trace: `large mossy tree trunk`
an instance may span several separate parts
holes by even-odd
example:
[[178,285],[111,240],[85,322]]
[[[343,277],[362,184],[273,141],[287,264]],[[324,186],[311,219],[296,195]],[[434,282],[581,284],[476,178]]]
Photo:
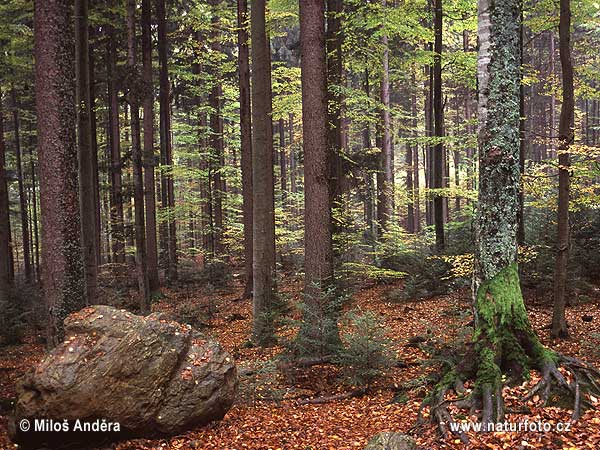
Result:
[[478,354],[476,374],[477,384],[484,403],[484,422],[491,420],[491,410],[486,404],[492,397],[500,395],[503,374],[519,377],[531,367],[542,368],[549,356],[540,343],[529,322],[521,291],[517,267],[517,239],[520,181],[519,156],[519,119],[520,49],[519,27],[520,23],[520,2],[516,0],[495,3],[490,0],[479,0],[479,47],[478,65],[479,99],[479,192],[476,225],[477,248],[474,287],[475,331],[475,348]]

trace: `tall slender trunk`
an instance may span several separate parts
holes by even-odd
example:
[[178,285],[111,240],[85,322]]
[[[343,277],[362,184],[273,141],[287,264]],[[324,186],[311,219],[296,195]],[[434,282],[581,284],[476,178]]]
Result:
[[557,337],[568,337],[568,331],[565,316],[567,269],[569,254],[569,236],[570,232],[569,219],[570,173],[570,161],[569,148],[574,142],[574,81],[573,66],[571,56],[571,15],[570,0],[560,0],[560,20],[559,24],[560,56],[563,76],[562,89],[562,102],[559,131],[559,158],[558,219],[557,252],[554,282],[554,307],[552,325],[552,336]]
[[83,306],[84,282],[77,182],[77,154],[75,130],[76,117],[73,79],[74,75],[72,44],[74,39],[73,30],[72,5],[65,0],[36,0],[34,4],[35,78],[39,155],[42,222],[42,277],[45,303],[48,313],[48,344],[53,347],[63,340],[63,320],[67,315]]
[[278,119],[279,144],[280,174],[280,180],[282,199],[283,204],[285,204],[287,199],[287,166],[286,155],[285,132],[285,122],[283,118]]
[[269,39],[266,28],[265,0],[257,0],[252,3],[251,14],[252,69],[252,122],[253,126],[252,143],[253,193],[253,279],[254,285],[253,308],[253,324],[252,339],[260,346],[270,345],[275,341],[274,326],[274,306],[276,301],[275,280],[275,231],[274,208],[273,143],[271,114],[272,110],[271,64]]
[[123,194],[122,167],[121,158],[119,109],[117,79],[117,68],[116,61],[117,55],[115,30],[110,24],[107,28],[108,37],[107,48],[107,79],[109,106],[108,112],[109,130],[110,158],[111,211],[111,226],[113,259],[115,263],[123,264],[125,261],[125,244]]
[[39,240],[38,212],[37,191],[37,178],[34,159],[33,156],[33,151],[35,140],[31,120],[29,123],[29,128],[30,142],[28,147],[28,151],[30,167],[30,173],[32,188],[32,214],[33,234],[34,258],[36,270],[36,276],[38,283],[40,279],[40,260],[39,255],[40,251]]
[[294,137],[294,118],[293,113],[289,113],[289,137],[290,149],[289,156],[290,178],[290,189],[292,193],[297,193],[297,180],[296,182],[297,169],[296,165],[297,165],[295,152]]
[[[382,64],[382,74],[380,99],[382,104],[381,119],[381,157],[380,166],[381,176],[377,179],[383,181],[380,187],[378,181],[378,202],[377,206],[379,226],[382,232],[388,230],[388,224],[392,217],[393,211],[394,182],[393,165],[393,159],[391,135],[390,97],[389,76],[389,60],[388,37],[385,33],[381,38],[381,43],[383,47]],[[387,0],[382,0],[382,4],[385,9],[387,4]]]
[[[98,149],[97,122],[96,108],[95,63],[93,48],[90,43],[89,50],[89,76],[90,108],[90,128],[91,146],[92,168],[92,176],[95,228],[94,226],[95,236],[95,240],[94,245],[96,253],[96,268],[101,264],[101,232],[102,228],[101,217],[100,194],[99,172]],[[96,33],[96,28],[93,26],[89,26],[89,41]]]
[[20,130],[19,108],[16,91],[13,85],[11,90],[13,123],[14,131],[14,138],[18,186],[21,224],[25,276],[27,281],[31,283],[32,276],[29,235],[28,212],[27,199],[24,184],[24,179],[22,165],[22,156]]
[[9,210],[8,187],[6,169],[6,156],[5,158],[6,149],[4,135],[4,124],[3,109],[1,104],[2,94],[0,91],[0,304],[3,304],[9,300],[9,291],[11,286],[10,265],[10,225]]
[[[520,176],[523,176],[525,169],[526,130],[525,103],[525,86],[523,82],[524,72],[524,38],[523,15],[521,11],[521,23],[519,31],[520,49],[520,66],[519,105],[519,113],[520,117],[519,124],[519,164]],[[519,245],[525,245],[525,228],[524,205],[524,192],[522,184],[518,195],[519,205],[517,219],[518,223],[517,234],[517,240]]]
[[307,306],[297,340],[306,343],[304,351],[311,355],[328,354],[339,339],[337,323],[338,314],[332,289],[333,285],[333,256],[329,172],[327,138],[327,80],[324,1],[300,0],[300,33],[302,88],[303,134],[304,141],[305,203],[304,221],[305,225],[304,243],[305,253],[305,281],[304,292]]
[[[433,71],[431,66],[427,65],[425,68],[426,79],[424,89],[424,113],[426,137],[430,138],[434,135],[433,128]],[[424,150],[425,170],[425,185],[426,189],[430,190],[434,187],[433,178],[433,146],[429,138]],[[426,225],[430,226],[434,224],[434,206],[431,192],[428,193],[426,200]],[[428,43],[427,49],[432,51],[432,45]]]
[[154,95],[152,69],[152,36],[151,32],[152,18],[151,0],[142,0],[141,34],[142,48],[142,78],[147,90],[142,102],[143,110],[143,128],[144,132],[143,145],[144,189],[145,211],[146,245],[146,255],[148,279],[148,286],[151,293],[159,289],[156,207],[154,133]]
[[[433,152],[433,188],[438,190],[444,188],[444,173],[445,157],[444,146],[441,140],[444,135],[443,125],[442,70],[441,64],[443,23],[442,0],[434,0],[434,53],[433,76],[433,105],[434,135],[437,140]],[[440,191],[436,191],[433,203],[434,214],[434,222],[436,238],[436,247],[437,251],[442,251],[445,247],[444,224],[444,198]]]
[[342,137],[342,127],[341,114],[343,98],[341,94],[343,79],[342,43],[343,45],[342,24],[343,0],[327,0],[326,52],[327,74],[328,133],[327,137],[328,141],[330,174],[330,191],[331,203],[333,208],[339,207],[341,202],[343,178]]
[[241,164],[242,180],[244,243],[245,277],[245,286],[243,298],[251,298],[253,289],[252,260],[253,251],[252,246],[253,223],[252,216],[252,141],[250,87],[249,42],[249,35],[248,31],[249,23],[247,0],[237,0],[238,47],[239,85],[241,148]]
[[[364,204],[364,210],[367,227],[371,236],[375,236],[375,214],[373,205],[375,196],[373,182],[373,175],[368,168],[365,171],[364,176],[366,188],[366,196]],[[366,123],[362,133],[363,149],[366,151],[371,148],[371,138],[370,127],[368,123]],[[365,68],[365,77],[363,87],[365,93],[367,97],[370,97],[369,70]]]
[[[161,165],[164,169],[172,166],[171,120],[169,75],[168,70],[168,41],[166,25],[166,7],[165,0],[156,0],[156,11],[158,26],[158,53],[160,66],[159,87],[160,122],[160,141]],[[161,198],[162,208],[169,211],[167,225],[161,225],[161,244],[167,272],[167,278],[171,281],[177,280],[177,248],[176,225],[174,217],[174,189],[172,173],[161,172]]]
[[222,256],[224,252],[223,240],[224,228],[223,206],[224,188],[224,182],[222,174],[224,151],[223,123],[222,110],[222,85],[216,81],[209,95],[209,103],[211,107],[210,124],[211,132],[210,139],[211,147],[213,151],[212,164],[214,170],[212,173],[212,183],[214,218],[214,240],[215,252],[217,256]]
[[93,153],[91,138],[89,64],[89,51],[88,0],[75,0],[75,39],[76,91],[77,137],[79,177],[79,197],[82,234],[82,245],[85,281],[85,298],[86,304],[95,304],[97,296],[97,282],[96,213],[94,198]]
[[[412,167],[413,177],[413,199],[414,221],[414,231],[417,233],[421,231],[421,219],[420,196],[420,180],[419,157],[419,148],[417,143],[414,144]],[[416,75],[414,70],[412,74],[413,82],[413,89],[411,97],[411,108],[413,135],[416,138],[418,134],[417,130],[418,121],[416,83]]]
[[146,234],[144,216],[144,183],[142,165],[141,129],[139,110],[139,93],[135,87],[139,84],[137,68],[136,21],[136,0],[128,0],[127,9],[128,55],[127,64],[131,74],[135,74],[134,84],[130,86],[128,99],[131,111],[131,145],[133,177],[133,185],[135,244],[135,255],[138,286],[140,297],[140,311],[145,314],[150,312],[150,296],[146,256]]

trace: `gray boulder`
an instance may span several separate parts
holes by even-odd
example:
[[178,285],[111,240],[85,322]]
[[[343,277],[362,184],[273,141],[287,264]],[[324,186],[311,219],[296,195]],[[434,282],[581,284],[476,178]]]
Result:
[[364,450],[416,450],[416,444],[413,438],[405,434],[394,432],[381,432],[372,437]]
[[27,434],[17,430],[22,419],[49,419],[66,421],[105,419],[109,422],[118,422],[121,433],[138,436],[172,434],[222,418],[234,402],[238,384],[236,369],[233,359],[217,342],[209,340],[188,326],[164,319],[158,314],[143,317],[107,306],[91,306],[69,316],[65,321],[65,341],[51,352],[34,370],[24,377],[19,386],[12,432],[17,441],[27,441]]

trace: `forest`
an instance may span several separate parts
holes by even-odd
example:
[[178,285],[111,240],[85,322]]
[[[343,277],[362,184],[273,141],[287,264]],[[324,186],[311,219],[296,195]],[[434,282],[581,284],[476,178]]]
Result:
[[397,450],[434,449],[600,449],[600,85],[600,3],[589,0],[4,0],[0,1],[0,448],[46,449]]

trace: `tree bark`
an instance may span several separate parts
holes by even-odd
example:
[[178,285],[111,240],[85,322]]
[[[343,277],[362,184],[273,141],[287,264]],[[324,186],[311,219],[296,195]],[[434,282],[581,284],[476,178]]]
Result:
[[42,277],[44,288],[44,299],[48,314],[47,333],[49,346],[57,345],[63,338],[63,320],[68,314],[81,308],[84,304],[84,284],[77,179],[77,153],[75,131],[76,117],[74,91],[74,69],[72,4],[66,0],[35,0],[34,5],[35,66],[36,101],[40,173],[40,186],[42,221]]
[[9,300],[9,291],[11,286],[10,265],[10,227],[9,208],[8,187],[6,169],[6,160],[5,156],[6,150],[4,134],[4,124],[3,109],[1,104],[2,94],[0,91],[0,303],[4,305]]
[[245,286],[242,298],[251,298],[253,289],[252,259],[253,251],[252,246],[253,224],[252,213],[253,209],[252,186],[252,139],[251,116],[249,51],[249,35],[248,31],[249,21],[247,0],[237,0],[238,47],[239,81],[241,149],[241,164],[242,180],[244,243],[245,277]]
[[294,137],[294,117],[293,113],[289,113],[289,134],[290,152],[289,156],[290,170],[290,189],[292,193],[297,193],[297,183],[296,179],[297,173],[297,166],[295,150]]
[[[98,268],[102,262],[101,247],[101,236],[102,224],[101,217],[100,194],[99,169],[98,152],[97,120],[96,109],[96,90],[95,67],[95,61],[93,48],[90,44],[89,49],[89,76],[90,108],[90,127],[91,144],[93,188],[93,194],[95,226],[95,241],[94,245],[96,253],[96,267]],[[89,26],[89,41],[96,33],[96,28],[93,26]]]
[[[172,158],[171,127],[170,98],[170,92],[168,68],[168,46],[166,24],[166,7],[165,0],[156,0],[156,11],[158,26],[158,53],[160,66],[159,87],[160,122],[160,143],[161,165],[164,170],[170,169],[173,163]],[[177,248],[176,225],[174,217],[174,188],[172,175],[163,171],[161,175],[161,197],[162,208],[168,211],[168,219],[167,224],[161,226],[161,241],[164,264],[167,270],[167,278],[171,281],[177,280]]]
[[135,255],[138,286],[140,297],[140,309],[143,314],[150,313],[150,295],[146,255],[146,236],[144,208],[144,184],[142,162],[141,129],[139,100],[140,96],[139,87],[141,80],[138,73],[137,62],[136,27],[136,0],[128,0],[127,9],[128,55],[127,63],[130,77],[130,83],[128,96],[131,112],[131,152],[133,175],[134,224],[135,232]]
[[330,347],[339,341],[337,322],[338,312],[332,290],[333,284],[333,259],[329,173],[327,138],[327,79],[325,33],[325,13],[323,0],[300,0],[300,30],[304,158],[305,211],[304,215],[305,227],[304,241],[305,255],[305,299],[307,306],[297,340],[305,343],[304,349],[307,353],[321,355],[330,352]]
[[341,206],[341,200],[343,179],[342,134],[342,126],[341,115],[343,98],[341,91],[343,80],[343,71],[342,48],[343,41],[342,28],[343,0],[327,0],[326,53],[327,75],[328,134],[327,135],[329,152],[330,180],[330,193],[332,209]]
[[210,121],[211,134],[210,135],[210,141],[213,154],[211,165],[214,170],[212,170],[212,191],[214,218],[214,246],[216,255],[221,257],[224,253],[223,239],[224,229],[223,204],[224,190],[224,181],[222,175],[224,152],[223,123],[222,110],[222,87],[220,83],[216,81],[209,95],[209,104],[211,108]]
[[[437,140],[434,146],[433,153],[433,175],[432,179],[433,183],[432,188],[438,190],[444,188],[444,173],[445,157],[444,146],[441,139],[444,135],[443,123],[442,70],[441,66],[443,22],[442,0],[434,0],[434,53],[433,76],[433,105],[434,135]],[[436,247],[437,251],[443,251],[445,246],[444,225],[444,197],[440,191],[436,191],[433,202],[434,216],[434,222],[436,238]]]
[[90,84],[89,73],[88,0],[75,0],[75,29],[76,93],[77,137],[79,180],[79,201],[80,205],[82,246],[85,282],[85,301],[87,305],[97,303],[97,279],[96,216],[95,200],[94,196],[93,155],[91,131]]
[[148,284],[151,293],[159,289],[157,236],[156,207],[154,135],[154,91],[152,71],[152,36],[151,32],[152,18],[151,0],[142,0],[141,38],[142,42],[142,77],[146,94],[143,100],[143,120],[144,138],[143,143],[144,177],[145,217]]
[[287,185],[287,164],[286,155],[285,132],[285,122],[283,118],[278,119],[279,144],[280,174],[280,181],[282,200],[282,202],[285,206],[287,199],[287,194],[288,190]]
[[276,302],[275,279],[275,222],[274,217],[273,134],[271,117],[272,109],[271,64],[269,38],[266,30],[265,9],[265,0],[258,0],[252,3],[251,14],[252,65],[252,122],[253,126],[252,143],[253,197],[253,278],[254,286],[252,339],[257,345],[265,346],[273,344],[275,340],[274,325],[274,306]]
[[565,316],[567,269],[569,254],[569,236],[570,232],[569,217],[570,173],[570,163],[569,148],[574,142],[574,81],[573,66],[571,56],[571,36],[570,32],[571,18],[570,0],[560,0],[559,40],[561,65],[563,77],[562,86],[562,101],[559,130],[559,154],[558,158],[559,166],[558,213],[557,254],[554,281],[554,307],[552,323],[552,336],[564,338],[568,336],[568,330]]
[[[393,159],[391,135],[390,97],[389,78],[389,58],[388,37],[384,34],[381,38],[381,43],[383,47],[382,64],[382,74],[380,98],[382,104],[381,117],[381,139],[382,139],[380,167],[381,175],[377,181],[382,181],[382,185],[378,187],[377,212],[380,231],[386,232],[393,213],[394,180],[393,167]],[[387,4],[387,0],[382,0],[382,6],[385,8]]]
[[476,258],[474,283],[475,331],[475,350],[477,354],[477,383],[484,402],[482,423],[493,422],[491,405],[501,404],[502,375],[509,375],[519,378],[531,368],[542,369],[549,361],[549,354],[541,344],[529,321],[521,292],[517,264],[517,230],[518,198],[520,186],[519,159],[519,120],[520,48],[519,38],[520,12],[520,0],[510,0],[500,3],[489,0],[479,0],[479,44],[478,67],[479,103],[479,193],[476,220]]
[[14,85],[11,90],[13,123],[14,131],[14,137],[16,164],[19,198],[22,238],[24,266],[25,277],[27,282],[31,282],[32,278],[31,261],[29,233],[29,228],[27,199],[24,184],[24,179],[22,165],[22,155],[20,131],[19,108],[16,91]]
[[115,30],[110,24],[107,28],[108,39],[107,46],[107,82],[109,106],[108,111],[110,156],[111,214],[111,230],[113,259],[115,263],[123,264],[125,262],[124,219],[121,152],[120,143],[121,138],[120,133],[119,111],[116,61],[117,55]]

